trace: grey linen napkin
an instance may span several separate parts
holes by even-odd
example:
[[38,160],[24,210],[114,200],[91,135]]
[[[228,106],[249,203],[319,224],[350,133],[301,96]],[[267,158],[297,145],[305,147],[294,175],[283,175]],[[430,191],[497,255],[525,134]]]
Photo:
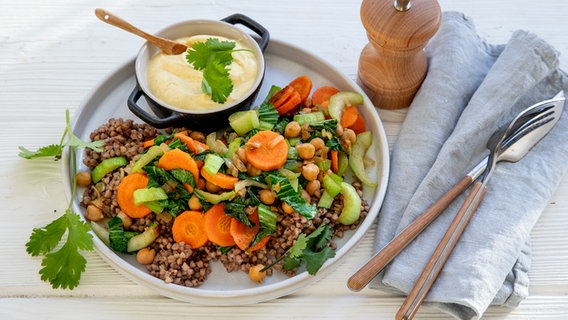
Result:
[[[488,153],[486,146],[488,140],[497,128],[511,121],[517,113],[536,102],[553,97],[559,91],[568,89],[567,77],[558,67],[558,53],[549,45],[533,34],[517,30],[505,45],[490,45],[477,35],[472,21],[459,12],[444,12],[440,30],[425,48],[430,62],[427,76],[408,111],[392,153],[389,185],[378,220],[376,240],[376,252],[381,248],[457,182]],[[554,129],[519,162],[513,164],[504,162],[498,164],[488,185],[488,191],[426,299],[426,303],[430,303],[459,319],[475,319],[480,317],[490,304],[516,307],[528,294],[528,271],[530,264],[530,232],[568,168],[568,118],[566,110]],[[459,197],[380,274],[370,284],[371,288],[408,293],[413,286],[466,196],[466,192]]]

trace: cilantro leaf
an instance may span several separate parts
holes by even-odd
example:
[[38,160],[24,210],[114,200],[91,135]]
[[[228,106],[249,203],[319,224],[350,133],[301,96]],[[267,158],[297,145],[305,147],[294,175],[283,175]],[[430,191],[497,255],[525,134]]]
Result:
[[307,246],[307,240],[306,235],[302,233],[303,234],[300,234],[293,246],[288,249],[289,258],[296,258],[300,257]]
[[[79,219],[79,217],[69,209],[62,216],[42,228],[37,228],[33,230],[30,240],[26,243],[26,251],[33,256],[37,256],[41,254],[45,254],[42,260],[42,268],[39,272],[43,281],[49,281],[53,288],[67,288],[72,289],[78,285],[81,274],[85,269],[86,264],[86,260],[81,254],[79,250],[93,251],[92,235],[88,231],[90,229],[89,225]],[[64,234],[68,234],[65,243],[57,250],[53,251],[56,246],[61,242]]]
[[67,217],[63,215],[42,228],[34,228],[31,235],[28,243],[26,243],[26,250],[31,256],[36,256],[48,253],[55,248],[63,236],[67,228]]
[[315,252],[310,250],[306,251],[302,254],[302,258],[306,263],[306,269],[310,275],[315,275],[323,265],[329,258],[333,258],[335,256],[335,252],[329,247],[324,247],[321,251]]
[[67,134],[67,141],[64,145],[68,146],[72,148],[89,148],[96,152],[103,152],[102,146],[104,145],[104,141],[99,141],[87,142],[83,141],[73,133],[70,122],[69,110],[66,110],[66,129],[64,135]]
[[268,269],[278,262],[284,259],[283,268],[285,270],[297,269],[304,261],[306,265],[306,271],[311,275],[315,275],[327,260],[334,257],[336,253],[328,245],[333,233],[329,225],[323,223],[315,230],[310,234],[306,236],[304,233],[300,234],[293,245],[288,249],[284,255],[270,265],[262,269],[264,271]]
[[212,100],[218,103],[224,103],[227,99],[233,89],[233,84],[229,76],[229,70],[224,66],[219,63],[211,63],[203,72],[202,89],[206,94],[210,95]]
[[104,141],[100,140],[99,141],[87,142],[83,141],[79,138],[74,135],[71,131],[68,132],[69,136],[67,141],[64,145],[66,146],[78,148],[89,148],[96,152],[101,152],[103,151],[102,146],[104,145]]
[[74,289],[79,283],[80,277],[86,266],[86,260],[75,248],[72,243],[68,242],[59,250],[47,254],[42,261],[43,268],[40,270],[41,280],[50,282],[53,288],[64,288]]
[[[89,148],[97,152],[103,152],[102,146],[104,145],[104,141],[99,141],[87,142],[83,141],[72,132],[70,122],[69,110],[66,110],[66,127],[62,138],[60,144],[53,144],[39,148],[37,151],[31,151],[23,146],[19,146],[20,151],[19,156],[26,159],[33,159],[43,157],[55,157],[56,159],[60,158],[64,147],[67,146],[74,148]],[[67,141],[63,142],[65,137],[67,137]]]
[[209,38],[204,42],[196,42],[187,50],[186,61],[190,64],[197,70],[203,70],[203,77],[201,86],[204,93],[210,96],[213,101],[221,104],[225,102],[233,89],[233,84],[229,76],[229,67],[233,60],[232,54],[235,50],[236,43],[232,41],[221,41],[216,38]]
[[53,144],[39,148],[37,151],[31,151],[22,146],[18,146],[20,151],[19,156],[26,159],[31,159],[43,157],[48,157],[52,156],[57,158],[61,156],[62,150],[62,146],[60,145]]

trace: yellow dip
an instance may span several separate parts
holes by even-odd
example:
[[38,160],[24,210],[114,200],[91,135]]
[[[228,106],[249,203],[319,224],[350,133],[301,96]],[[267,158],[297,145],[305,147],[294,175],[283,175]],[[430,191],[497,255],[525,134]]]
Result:
[[[149,60],[147,72],[147,79],[150,90],[156,97],[169,105],[183,109],[200,110],[206,110],[213,109],[222,105],[211,100],[210,96],[202,92],[201,84],[203,76],[201,71],[196,70],[185,60],[186,53],[175,55],[167,55],[160,52]],[[256,79],[258,65],[252,50],[232,52],[233,60],[229,70],[230,77],[233,83],[233,90],[224,104],[228,104],[241,98],[251,89]],[[237,41],[217,36],[199,35],[175,40],[190,46],[195,42],[203,42],[210,38],[217,38],[221,41],[231,41],[236,42],[235,50],[245,48]]]

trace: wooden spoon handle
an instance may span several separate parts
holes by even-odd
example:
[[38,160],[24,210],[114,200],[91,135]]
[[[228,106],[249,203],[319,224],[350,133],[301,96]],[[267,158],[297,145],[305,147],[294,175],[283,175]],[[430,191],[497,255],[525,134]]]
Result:
[[455,185],[441,197],[428,209],[418,217],[394,238],[355,273],[349,278],[347,284],[350,289],[354,291],[361,291],[377,274],[383,270],[385,266],[415,238],[427,226],[459,195],[470,185],[473,181],[471,176],[465,176]]
[[105,10],[100,8],[95,8],[95,15],[102,21],[109,24],[120,28],[126,31],[139,36],[145,39],[159,48],[166,54],[179,54],[187,50],[187,46],[183,44],[167,39],[152,35],[134,26],[128,22],[117,16]]
[[137,35],[148,40],[153,36],[134,26],[128,22],[104,9],[96,8],[95,10],[95,14],[100,20],[109,24],[120,28],[126,31]]
[[481,182],[476,182],[472,188],[470,193],[459,210],[431,257],[420,276],[396,315],[397,320],[403,319],[408,320],[412,319],[431,288],[460,237],[483,198],[487,190],[486,185]]

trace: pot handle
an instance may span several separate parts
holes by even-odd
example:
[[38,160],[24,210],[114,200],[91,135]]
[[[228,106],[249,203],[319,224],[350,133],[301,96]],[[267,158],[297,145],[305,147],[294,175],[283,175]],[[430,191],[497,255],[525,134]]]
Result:
[[236,13],[220,20],[234,25],[235,24],[239,23],[245,26],[260,36],[261,38],[258,44],[262,51],[264,52],[268,44],[270,37],[269,31],[263,26],[251,18],[245,15],[238,13]]
[[142,95],[145,95],[143,91],[137,83],[136,86],[130,95],[127,100],[127,104],[131,112],[141,119],[145,122],[151,125],[156,128],[165,128],[173,125],[180,120],[182,116],[178,114],[174,113],[164,118],[160,118],[156,116],[149,113],[137,104]]

